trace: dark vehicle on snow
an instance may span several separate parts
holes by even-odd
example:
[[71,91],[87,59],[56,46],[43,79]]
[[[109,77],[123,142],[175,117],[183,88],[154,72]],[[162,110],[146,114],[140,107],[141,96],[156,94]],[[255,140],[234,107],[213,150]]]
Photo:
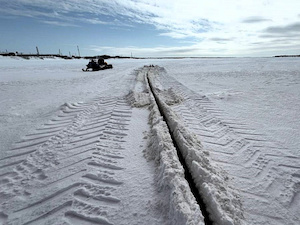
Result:
[[93,59],[91,59],[89,63],[85,66],[88,68],[84,69],[81,69],[86,72],[87,71],[96,71],[108,69],[112,69],[113,67],[111,64],[107,64],[104,60],[103,58],[99,58],[97,62]]

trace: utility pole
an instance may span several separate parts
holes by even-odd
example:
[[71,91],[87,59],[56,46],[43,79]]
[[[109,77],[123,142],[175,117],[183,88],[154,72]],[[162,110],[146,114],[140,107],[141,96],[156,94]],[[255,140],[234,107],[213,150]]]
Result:
[[61,52],[60,48],[59,51],[59,55],[62,55]]
[[37,46],[36,47],[38,57],[39,55],[39,50]]
[[80,53],[78,45],[77,44],[77,48],[79,57],[80,57]]

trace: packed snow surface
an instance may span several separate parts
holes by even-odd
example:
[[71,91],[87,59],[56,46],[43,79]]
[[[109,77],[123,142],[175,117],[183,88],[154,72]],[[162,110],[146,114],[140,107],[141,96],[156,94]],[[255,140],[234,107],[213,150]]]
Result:
[[[179,161],[170,134],[174,137],[206,206],[211,221],[217,224],[300,224],[300,115],[300,58],[235,58],[179,59],[107,59],[114,69],[87,73],[80,70],[87,64],[87,60],[35,59],[30,60],[0,57],[0,67],[0,224],[197,224],[204,224],[204,219],[185,178],[183,168]],[[149,86],[149,79],[158,102],[154,98]],[[159,112],[157,102],[165,115],[166,121]]]

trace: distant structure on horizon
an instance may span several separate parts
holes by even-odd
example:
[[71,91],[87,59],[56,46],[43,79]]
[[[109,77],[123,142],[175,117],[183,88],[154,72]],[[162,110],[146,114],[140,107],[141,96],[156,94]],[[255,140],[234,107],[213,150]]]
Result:
[[[59,48],[59,53],[57,54],[40,54],[38,50],[38,47],[36,47],[37,53],[35,54],[25,54],[17,52],[7,52],[9,51],[4,52],[0,52],[0,56],[19,57],[26,59],[30,59],[32,57],[37,57],[42,59],[45,58],[54,58],[54,57],[66,59],[82,59],[80,58],[89,59],[94,59],[101,58],[105,59],[116,58],[131,58],[127,56],[115,56],[105,55],[87,56],[81,56],[71,55],[70,51],[69,53],[69,57],[68,55],[63,55]],[[80,54],[79,47],[78,49],[78,53]]]
[[276,55],[278,56],[273,56],[276,57],[300,57],[300,55]]

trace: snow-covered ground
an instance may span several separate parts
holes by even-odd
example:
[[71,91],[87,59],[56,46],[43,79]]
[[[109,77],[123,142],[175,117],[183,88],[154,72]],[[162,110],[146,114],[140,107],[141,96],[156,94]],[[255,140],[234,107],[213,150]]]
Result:
[[[81,71],[87,60],[37,59],[26,60],[1,57],[0,62],[0,200],[0,223],[9,224],[204,224],[202,215],[190,191],[170,138],[164,120],[161,119],[148,85],[147,76],[153,84],[176,138],[213,221],[220,224],[300,224],[300,115],[300,60],[296,58],[242,58],[178,59],[112,59],[107,61],[115,67],[111,70],[85,73]],[[142,67],[151,63],[159,67]]]

